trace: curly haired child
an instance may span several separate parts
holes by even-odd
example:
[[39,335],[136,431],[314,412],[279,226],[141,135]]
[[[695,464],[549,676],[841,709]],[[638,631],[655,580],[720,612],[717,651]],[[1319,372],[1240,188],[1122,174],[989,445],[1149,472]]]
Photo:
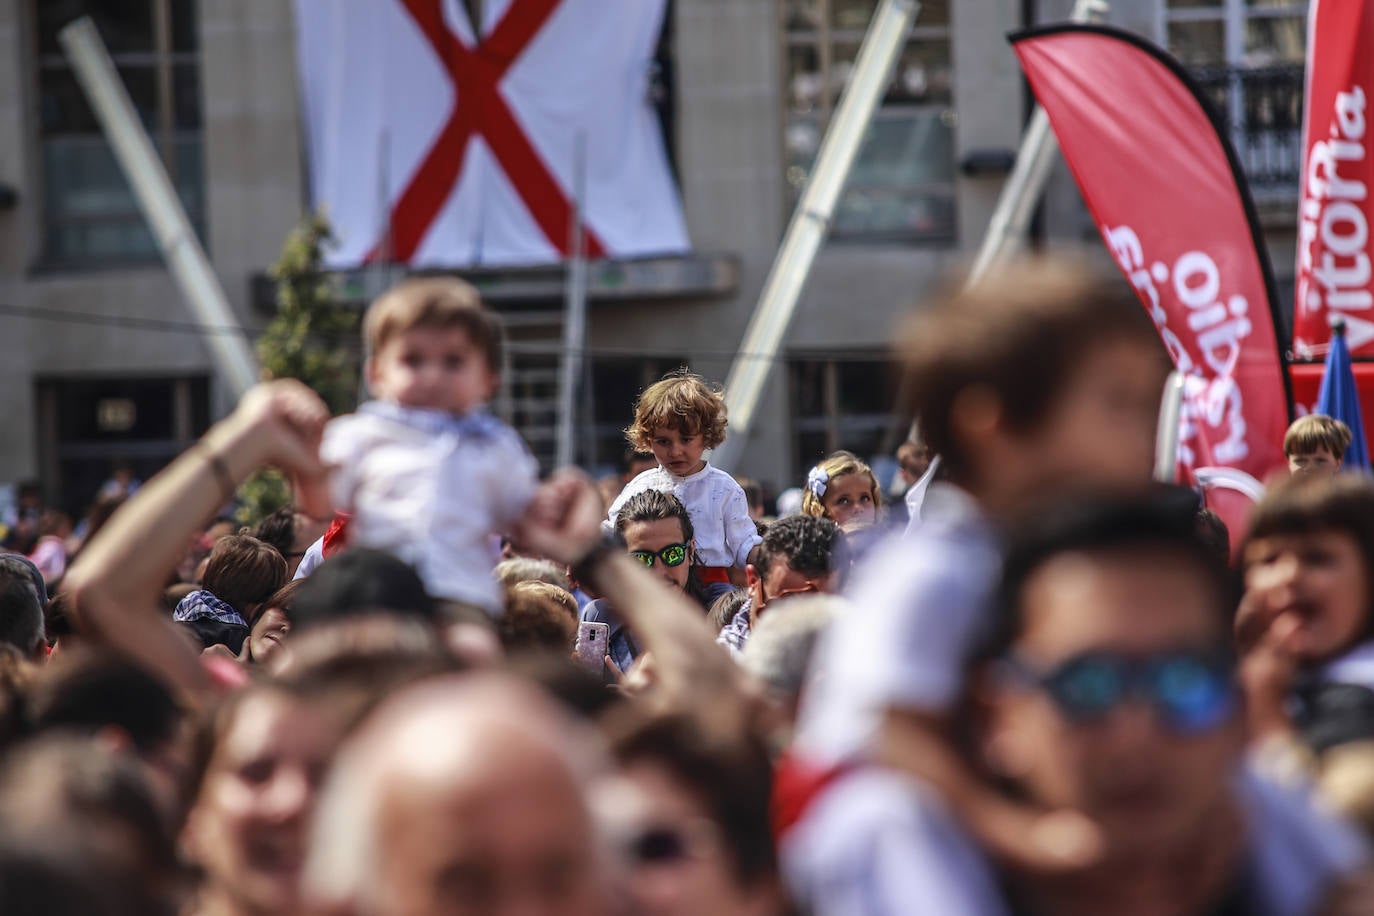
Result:
[[724,442],[727,423],[724,396],[698,376],[684,370],[669,374],[645,390],[636,403],[634,421],[625,433],[632,448],[653,453],[658,465],[631,479],[609,509],[606,527],[612,529],[619,511],[633,495],[649,489],[674,494],[686,507],[695,530],[700,575],[710,600],[731,589],[729,571],[732,567],[743,570],[761,539],[750,516],[746,493],[729,474],[708,464],[703,452]]

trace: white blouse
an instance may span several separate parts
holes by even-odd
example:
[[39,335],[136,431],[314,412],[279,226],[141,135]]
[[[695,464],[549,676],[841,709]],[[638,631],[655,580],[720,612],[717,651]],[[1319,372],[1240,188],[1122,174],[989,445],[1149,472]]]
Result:
[[675,495],[686,508],[695,531],[696,553],[703,566],[744,568],[750,551],[762,540],[749,513],[747,498],[742,488],[729,474],[708,464],[701,471],[686,477],[676,477],[660,466],[643,472],[630,481],[612,504],[605,527],[612,531],[619,512],[630,498],[639,492],[654,490]]

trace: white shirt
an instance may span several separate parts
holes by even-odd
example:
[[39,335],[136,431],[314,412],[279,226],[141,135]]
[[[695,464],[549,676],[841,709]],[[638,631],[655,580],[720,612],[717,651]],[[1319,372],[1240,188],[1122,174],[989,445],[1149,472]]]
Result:
[[925,472],[906,492],[904,499],[908,515],[908,532],[913,531],[922,518],[923,506],[929,489],[940,466],[940,456],[933,457]]
[[750,550],[762,540],[749,513],[746,494],[731,476],[707,463],[701,471],[686,477],[676,477],[660,466],[643,472],[627,484],[610,508],[606,528],[612,530],[617,516],[627,500],[639,492],[654,490],[675,495],[686,507],[694,529],[697,556],[703,565],[713,567],[745,567]]
[[1326,682],[1359,686],[1374,690],[1374,641],[1367,641],[1357,645],[1326,665],[1321,672],[1321,679]]
[[1008,916],[992,866],[935,793],[913,779],[876,767],[863,767],[840,778],[813,801],[799,822],[784,834],[778,848],[782,873],[792,897],[806,912],[826,916]]
[[[1011,913],[994,868],[934,792],[914,780],[874,767],[861,767],[826,789],[784,837],[779,850],[784,875],[793,895],[808,913],[825,916],[1007,916]],[[1281,788],[1241,768],[1233,788],[1248,829],[1247,867],[1242,872],[1249,898],[1263,904],[1265,916],[1304,916],[1313,912],[1334,883],[1368,863],[1366,844],[1351,828],[1317,811],[1303,794]]]
[[385,550],[414,566],[433,596],[479,605],[497,613],[500,608],[500,590],[492,575],[494,563],[489,541],[491,533],[508,530],[520,518],[538,486],[538,466],[514,431],[484,412],[458,418],[443,412],[374,401],[363,405],[356,413],[329,422],[321,449],[321,458],[332,467],[331,491],[337,507],[354,515],[349,524],[349,545]]
[[905,708],[937,713],[948,711],[961,693],[964,667],[986,630],[991,617],[989,605],[1001,571],[1000,543],[994,526],[969,494],[948,483],[935,483],[928,493],[921,524],[880,544],[861,561],[845,597],[864,611],[829,627],[821,637],[810,670],[810,687],[804,694],[795,746],[808,758],[827,763],[863,756],[876,734],[885,709]]
[[323,552],[324,539],[322,535],[307,548],[297,569],[292,580],[306,579],[324,561]]

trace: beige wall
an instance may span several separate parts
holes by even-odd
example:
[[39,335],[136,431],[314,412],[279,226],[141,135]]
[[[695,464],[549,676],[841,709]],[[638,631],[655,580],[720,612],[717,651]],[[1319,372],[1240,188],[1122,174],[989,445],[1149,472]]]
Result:
[[[277,0],[203,0],[201,7],[202,50],[201,67],[211,257],[241,322],[261,323],[248,312],[249,277],[272,261],[286,233],[299,216],[302,185],[291,5]],[[42,213],[37,124],[32,112],[31,0],[0,0],[0,165],[0,180],[18,187],[19,208],[0,214],[0,306],[27,311],[72,313],[124,320],[194,321],[165,270],[157,263],[118,269],[55,273],[41,266]],[[0,437],[0,483],[30,476],[38,470],[33,378],[58,375],[171,375],[210,372],[209,357],[197,334],[42,320],[0,313],[0,412],[7,420],[6,436]]]
[[[782,42],[775,0],[679,0],[675,5],[677,72],[677,159],[689,231],[698,251],[736,255],[741,263],[740,288],[731,298],[702,302],[592,307],[590,345],[685,354],[701,372],[723,381],[772,260],[789,214],[783,179]],[[271,263],[301,210],[303,175],[291,5],[283,0],[200,0],[210,251],[231,301],[245,322],[260,323],[248,310],[248,278]],[[50,276],[34,270],[41,233],[35,123],[26,110],[31,69],[24,53],[29,36],[22,12],[29,0],[0,0],[0,124],[0,179],[20,188],[20,207],[0,214],[0,305],[181,320],[188,314],[161,267]],[[822,252],[786,344],[808,354],[886,346],[894,322],[976,249],[1001,186],[999,177],[957,179],[958,241],[942,245],[832,245]],[[0,440],[0,482],[35,471],[32,376],[67,373],[177,373],[209,370],[208,355],[196,335],[41,322],[0,314],[0,409],[10,420],[9,435]],[[952,5],[958,156],[977,149],[1015,149],[1024,117],[1019,72],[1003,36],[1019,24],[1020,0],[961,0]],[[776,371],[741,469],[778,486],[787,485],[792,467],[789,396],[783,371]]]
[[[789,216],[783,177],[783,60],[778,6],[770,0],[678,0],[676,6],[678,98],[678,162],[689,228],[694,246],[704,252],[731,252],[742,260],[739,294],[726,300],[672,306],[668,307],[594,307],[591,338],[594,346],[634,346],[688,354],[697,370],[720,381],[727,375],[731,360],[721,355],[737,349]],[[821,251],[784,346],[819,357],[832,350],[886,349],[894,323],[977,248],[997,197],[1000,178],[958,179],[959,241],[953,244],[835,244]],[[1016,148],[1022,118],[1019,72],[1003,36],[1018,24],[1019,0],[962,0],[952,5],[958,156],[972,149]],[[785,369],[778,365],[767,388],[739,470],[779,487],[792,484],[791,409]]]

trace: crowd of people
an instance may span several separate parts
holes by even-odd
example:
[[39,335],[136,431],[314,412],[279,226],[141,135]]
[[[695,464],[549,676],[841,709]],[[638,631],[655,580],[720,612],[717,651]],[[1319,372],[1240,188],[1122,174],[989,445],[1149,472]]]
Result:
[[[590,914],[1044,916],[1374,913],[1374,479],[1338,471],[1350,432],[1325,416],[1300,419],[1284,443],[1293,474],[1271,481],[1247,531],[1228,532],[1191,489],[1151,482],[1157,413],[1169,360],[1152,323],[1124,284],[1073,263],[1036,258],[929,301],[901,331],[899,351],[915,434],[898,452],[899,481],[885,490],[868,464],[848,451],[824,456],[770,516],[759,487],[709,464],[729,425],[721,392],[685,369],[648,386],[632,409],[625,472],[596,483],[571,468],[542,479],[515,433],[482,409],[500,382],[502,327],[469,286],[455,279],[408,280],[376,300],[364,320],[371,402],[338,419],[299,381],[262,383],[193,447],[146,483],[119,476],[81,528],[48,525],[22,500],[0,568],[0,911],[9,914],[419,916],[446,914]],[[292,504],[247,529],[222,514],[248,476],[271,465],[292,480]]]

